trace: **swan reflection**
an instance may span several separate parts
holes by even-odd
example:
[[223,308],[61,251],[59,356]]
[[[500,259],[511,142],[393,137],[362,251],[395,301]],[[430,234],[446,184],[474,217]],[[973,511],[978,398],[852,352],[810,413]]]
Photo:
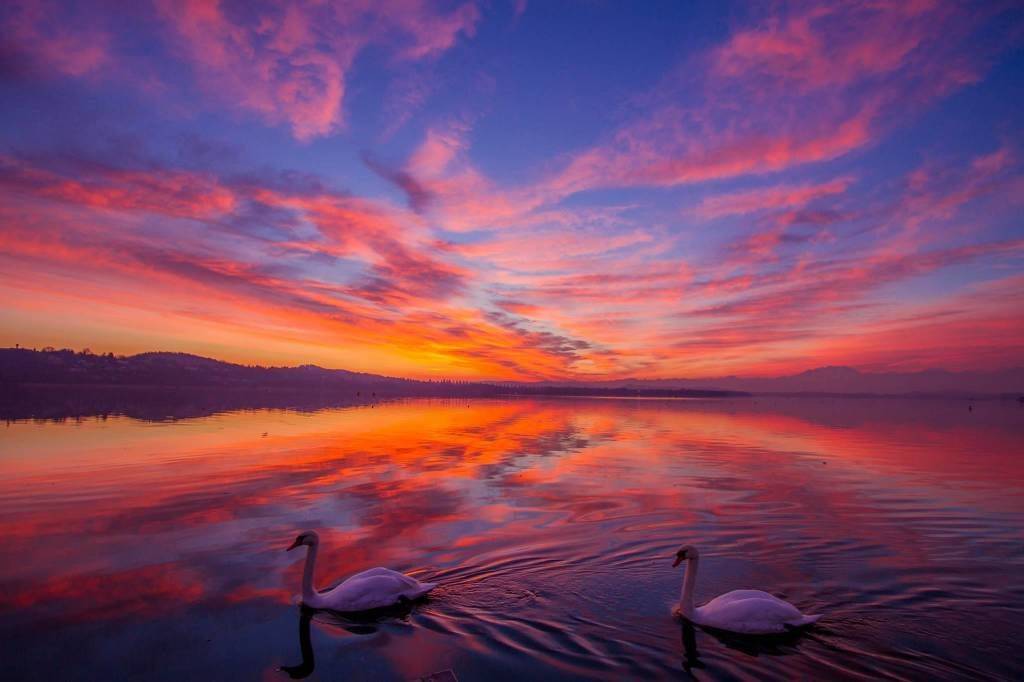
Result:
[[313,673],[315,666],[314,651],[311,638],[311,623],[315,616],[318,622],[337,628],[356,635],[371,635],[378,632],[380,623],[385,620],[397,619],[404,620],[408,618],[412,610],[412,602],[364,612],[343,614],[331,611],[314,609],[304,605],[299,605],[299,644],[302,660],[297,665],[283,665],[278,668],[292,679],[305,679]]
[[702,626],[698,627],[686,620],[681,620],[681,637],[683,648],[682,669],[688,676],[695,677],[694,671],[707,668],[706,664],[701,660],[697,642],[698,629],[707,636],[713,637],[717,642],[727,648],[753,657],[764,656],[784,656],[794,653],[799,642],[810,634],[805,630],[800,629],[784,633],[767,635],[753,635],[731,632]]
[[311,675],[315,667],[314,653],[310,633],[310,624],[315,610],[301,606],[299,622],[299,641],[302,660],[298,665],[283,666],[279,669],[293,679],[302,679]]
[[681,631],[684,655],[682,663],[683,669],[692,678],[694,669],[703,669],[705,666],[699,657],[699,652],[697,648],[695,627],[690,622],[684,621],[682,625],[682,631]]

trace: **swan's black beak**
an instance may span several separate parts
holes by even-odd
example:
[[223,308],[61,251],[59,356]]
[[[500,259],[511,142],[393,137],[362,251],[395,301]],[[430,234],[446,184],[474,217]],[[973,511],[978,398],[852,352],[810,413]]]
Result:
[[295,548],[300,546],[302,544],[301,539],[302,538],[296,538],[296,539],[286,550],[286,551],[290,551]]

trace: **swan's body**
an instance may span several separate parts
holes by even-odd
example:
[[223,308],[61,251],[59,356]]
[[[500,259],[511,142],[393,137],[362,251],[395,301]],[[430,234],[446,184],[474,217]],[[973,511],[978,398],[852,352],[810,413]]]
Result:
[[795,606],[768,593],[758,590],[735,590],[716,597],[701,607],[694,607],[693,593],[699,560],[699,554],[693,546],[687,546],[678,551],[674,566],[685,560],[687,563],[679,607],[682,616],[697,625],[742,634],[778,634],[812,624],[819,619],[821,615],[804,615]]
[[298,536],[289,550],[302,545],[309,546],[302,582],[302,604],[314,609],[325,609],[343,612],[360,612],[387,607],[421,598],[435,587],[437,583],[424,583],[391,569],[377,567],[355,574],[333,588],[320,592],[313,587],[313,577],[319,542],[317,534],[311,531]]

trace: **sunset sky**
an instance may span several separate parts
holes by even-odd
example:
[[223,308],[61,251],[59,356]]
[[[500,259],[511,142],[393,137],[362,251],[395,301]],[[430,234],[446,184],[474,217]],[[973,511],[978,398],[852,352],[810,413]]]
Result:
[[412,377],[563,379],[784,374],[836,363],[867,370],[996,369],[1024,365],[1024,13],[1021,3],[906,0],[848,3],[598,2],[361,0],[288,4],[190,0],[76,3],[14,0],[0,5],[0,345],[89,347],[98,352],[183,351],[244,363],[324,366]]

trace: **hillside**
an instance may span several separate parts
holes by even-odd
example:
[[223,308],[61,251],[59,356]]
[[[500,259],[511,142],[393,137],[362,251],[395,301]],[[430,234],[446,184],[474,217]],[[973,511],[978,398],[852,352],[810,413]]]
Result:
[[0,384],[158,387],[222,389],[294,389],[387,397],[409,396],[480,397],[507,395],[626,397],[721,397],[743,395],[743,392],[679,387],[589,387],[581,384],[539,385],[454,381],[425,381],[390,377],[308,365],[296,367],[274,367],[246,366],[184,353],[150,352],[129,356],[47,349],[40,351],[17,348],[0,349]]
[[246,366],[183,353],[150,352],[129,356],[116,357],[112,354],[96,354],[66,350],[47,350],[9,349],[0,349],[0,382],[7,383],[244,388],[249,387],[384,392],[404,395],[493,393],[496,389],[482,384],[418,381],[307,365],[298,367],[272,367]]

